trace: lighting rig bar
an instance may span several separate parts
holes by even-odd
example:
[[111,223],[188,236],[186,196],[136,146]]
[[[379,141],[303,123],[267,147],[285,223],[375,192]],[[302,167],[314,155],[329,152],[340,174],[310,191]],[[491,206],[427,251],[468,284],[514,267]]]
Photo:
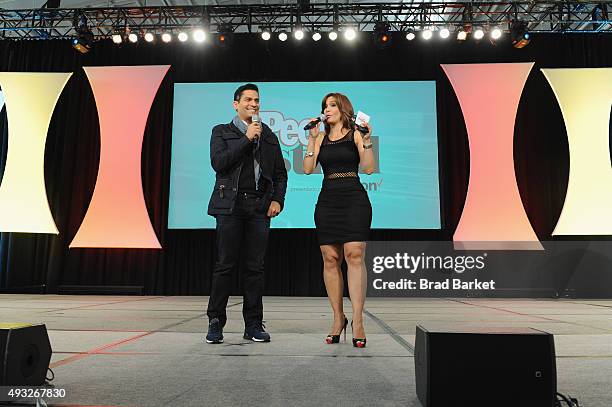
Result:
[[389,24],[390,31],[402,32],[426,29],[457,29],[475,26],[490,27],[496,26],[507,32],[512,21],[523,21],[531,33],[612,33],[612,1],[528,1],[502,2],[460,2],[348,4],[310,4],[303,7],[297,4],[210,6],[173,6],[126,8],[42,9],[0,10],[0,39],[70,39],[78,34],[77,29],[85,22],[95,39],[109,38],[112,34],[132,32],[173,33],[186,30],[201,28],[212,33],[230,29],[236,33],[257,33],[266,29],[272,32],[291,31],[299,26],[308,31],[321,31],[342,30],[349,27],[359,31],[373,31],[376,23],[381,21]]

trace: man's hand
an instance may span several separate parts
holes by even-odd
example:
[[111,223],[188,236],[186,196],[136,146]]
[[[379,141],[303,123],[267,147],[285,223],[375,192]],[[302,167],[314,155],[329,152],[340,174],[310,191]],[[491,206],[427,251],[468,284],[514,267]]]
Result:
[[281,207],[279,203],[276,201],[271,201],[267,214],[268,217],[274,217],[278,215],[281,211]]
[[246,137],[251,141],[260,136],[262,129],[261,131],[261,126],[259,122],[253,122],[247,127]]

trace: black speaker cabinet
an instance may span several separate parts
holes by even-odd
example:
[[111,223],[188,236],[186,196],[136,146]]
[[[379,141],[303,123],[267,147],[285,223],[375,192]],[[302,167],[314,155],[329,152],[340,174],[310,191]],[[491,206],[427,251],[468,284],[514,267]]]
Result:
[[529,328],[490,329],[472,330],[435,329],[419,325],[416,329],[415,356],[416,389],[418,398],[424,407],[448,407],[452,406],[487,407],[517,406],[526,407],[553,407],[555,402],[556,384],[556,371],[554,339],[552,334]]
[[11,324],[0,323],[0,386],[39,386],[44,384],[52,352],[47,332],[45,325]]

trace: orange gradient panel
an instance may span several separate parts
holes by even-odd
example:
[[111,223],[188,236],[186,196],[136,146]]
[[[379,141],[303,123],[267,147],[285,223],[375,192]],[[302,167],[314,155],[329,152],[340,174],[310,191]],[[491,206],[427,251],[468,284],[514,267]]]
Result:
[[454,235],[455,246],[471,249],[532,249],[541,250],[542,247],[527,217],[522,204],[515,176],[513,154],[514,125],[520,97],[527,78],[534,63],[506,64],[441,65],[452,85],[460,103],[467,129],[470,149],[470,175],[466,200],[460,220]]
[[97,180],[91,202],[84,219],[70,247],[127,248],[161,248],[149,218],[143,194],[141,178],[141,151],[144,132],[150,108],[161,82],[170,66],[132,66],[130,67],[90,67],[84,68],[92,88],[97,106],[100,123],[100,160]]

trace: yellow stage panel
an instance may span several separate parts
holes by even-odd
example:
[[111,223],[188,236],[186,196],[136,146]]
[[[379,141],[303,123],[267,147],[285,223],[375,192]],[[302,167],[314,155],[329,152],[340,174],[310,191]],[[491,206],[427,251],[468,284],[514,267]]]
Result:
[[610,113],[612,102],[612,68],[590,68],[588,69],[542,69],[557,98],[564,118],[568,139],[570,160],[568,186],[564,204],[560,217],[552,235],[612,235],[612,170],[610,158],[609,137]]
[[64,87],[72,73],[5,73],[0,73],[0,82],[5,98],[8,122],[8,151],[5,170],[0,188],[0,232],[59,233],[52,216],[47,199],[44,177],[44,153],[48,127],[57,101]]

